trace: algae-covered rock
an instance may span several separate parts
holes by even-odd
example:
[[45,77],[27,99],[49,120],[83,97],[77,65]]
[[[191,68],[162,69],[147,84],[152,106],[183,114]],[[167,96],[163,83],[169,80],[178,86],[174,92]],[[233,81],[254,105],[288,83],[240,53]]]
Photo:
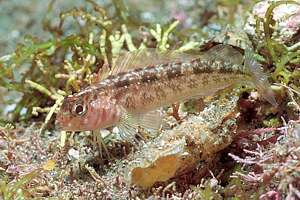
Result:
[[228,99],[222,99],[216,100],[209,104],[199,115],[190,117],[172,130],[166,130],[162,132],[160,136],[153,141],[143,146],[143,148],[133,156],[133,160],[129,165],[128,169],[130,182],[135,185],[145,188],[151,187],[154,183],[166,181],[192,169],[202,161],[208,159],[221,150],[230,145],[236,133],[236,126],[235,125],[237,113],[235,109],[238,97],[234,95]]

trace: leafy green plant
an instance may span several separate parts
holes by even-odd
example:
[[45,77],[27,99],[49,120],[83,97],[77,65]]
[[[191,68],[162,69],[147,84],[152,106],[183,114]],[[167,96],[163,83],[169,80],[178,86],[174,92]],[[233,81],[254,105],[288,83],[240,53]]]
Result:
[[300,51],[297,49],[298,44],[295,46],[289,47],[282,43],[280,43],[271,38],[274,31],[272,27],[275,22],[273,18],[273,13],[274,9],[281,5],[286,4],[293,4],[300,5],[298,2],[291,0],[288,1],[275,1],[271,3],[267,10],[265,14],[264,20],[262,21],[258,17],[256,20],[256,33],[258,36],[262,35],[259,27],[262,22],[263,26],[263,31],[264,43],[259,45],[259,49],[265,47],[270,55],[271,62],[275,64],[275,71],[272,75],[272,78],[277,81],[281,81],[286,84],[289,83],[290,80],[295,74],[286,68],[287,64],[291,62],[294,62],[300,59],[299,55]]

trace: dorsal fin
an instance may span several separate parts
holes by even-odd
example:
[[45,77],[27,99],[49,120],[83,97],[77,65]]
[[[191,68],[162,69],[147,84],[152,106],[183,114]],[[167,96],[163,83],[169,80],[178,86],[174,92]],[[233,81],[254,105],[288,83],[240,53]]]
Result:
[[212,61],[217,60],[225,62],[229,62],[233,64],[242,65],[243,63],[243,55],[237,50],[232,47],[233,46],[220,44],[213,47],[206,52],[205,52],[203,56],[205,59],[214,60]]
[[157,49],[150,48],[146,48],[146,49],[139,50],[132,52],[126,52],[119,56],[113,64],[112,68],[109,70],[108,66],[104,66],[102,67],[104,68],[99,71],[99,79],[102,80],[106,78],[110,75],[114,75],[119,73],[128,71],[134,69],[157,65],[161,64],[165,64],[171,62],[185,62],[190,61],[199,57],[199,55],[195,55],[189,54],[173,51],[158,52]]
[[99,83],[102,79],[103,80],[109,76],[110,74],[111,69],[110,68],[108,63],[105,63],[102,67],[98,72],[97,80]]
[[255,54],[251,51],[246,49],[245,54],[245,65],[246,69],[248,69],[252,77],[252,81],[253,83],[256,87],[258,91],[262,96],[265,99],[275,107],[278,107],[278,104],[277,104],[274,92],[272,91],[270,83],[268,82],[268,78],[266,74],[263,71],[263,69],[260,63],[259,64],[255,58]]

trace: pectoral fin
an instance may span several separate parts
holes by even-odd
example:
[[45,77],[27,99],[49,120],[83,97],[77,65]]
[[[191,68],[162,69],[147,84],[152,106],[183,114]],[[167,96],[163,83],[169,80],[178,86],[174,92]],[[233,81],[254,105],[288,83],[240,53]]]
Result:
[[[125,139],[131,141],[135,141],[135,135],[139,132],[137,131],[141,129],[144,133],[145,131],[147,136],[153,137],[156,136],[161,125],[162,121],[162,115],[160,111],[161,110],[153,110],[155,111],[150,111],[146,113],[133,113],[126,111],[125,110],[118,125],[118,127],[120,130],[120,136]],[[141,134],[140,137],[144,138]]]

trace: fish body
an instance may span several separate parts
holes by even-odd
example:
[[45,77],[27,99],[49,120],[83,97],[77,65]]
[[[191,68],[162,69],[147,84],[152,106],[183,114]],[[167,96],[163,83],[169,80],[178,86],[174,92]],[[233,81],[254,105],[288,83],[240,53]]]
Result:
[[[133,70],[125,73],[118,74],[109,78],[97,85],[88,89],[92,91],[98,91],[101,95],[108,96],[115,100],[117,104],[129,111],[135,113],[147,112],[175,102],[181,101],[195,97],[201,97],[210,95],[220,90],[228,87],[240,81],[248,80],[249,76],[239,69],[238,66],[232,65],[228,65],[228,68],[224,67],[227,63],[213,62],[199,59],[195,59],[190,62],[180,62],[164,64],[156,66],[150,66]],[[83,94],[87,91],[85,91],[80,94]]]
[[[254,74],[244,65],[242,57],[236,58],[239,54],[229,47],[221,47],[216,49],[223,52],[221,54],[215,53],[208,54],[212,59],[206,56],[194,57],[157,64],[147,65],[143,67],[137,67],[113,74],[96,84],[88,87],[77,94],[66,97],[57,118],[57,122],[63,130],[75,131],[94,130],[100,128],[104,128],[115,125],[119,126],[126,135],[132,135],[138,126],[153,129],[158,129],[161,117],[157,109],[175,102],[183,101],[188,99],[212,95],[219,91],[243,82],[252,84],[255,78],[259,74]],[[229,54],[235,56],[232,60],[226,58]],[[266,82],[267,81],[259,77],[260,81]],[[260,84],[262,89],[264,89],[265,84]],[[258,63],[247,63],[251,65]],[[228,53],[223,53],[225,49]]]

